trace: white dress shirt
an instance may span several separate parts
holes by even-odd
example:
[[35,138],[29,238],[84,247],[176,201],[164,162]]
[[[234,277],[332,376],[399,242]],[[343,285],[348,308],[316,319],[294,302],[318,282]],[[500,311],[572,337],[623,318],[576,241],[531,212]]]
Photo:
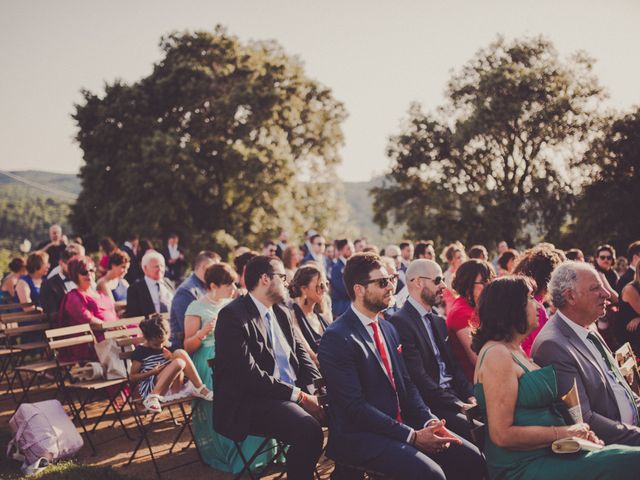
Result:
[[157,281],[145,276],[144,279],[151,296],[152,302],[153,302],[156,313],[160,313],[160,299],[162,299],[167,307],[167,311],[169,312],[171,308],[171,303],[173,296],[165,284],[163,280]]

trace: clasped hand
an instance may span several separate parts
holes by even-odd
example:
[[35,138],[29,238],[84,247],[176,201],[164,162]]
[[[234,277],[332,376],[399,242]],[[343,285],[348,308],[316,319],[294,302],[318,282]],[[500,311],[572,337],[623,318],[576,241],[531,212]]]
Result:
[[446,420],[436,420],[438,421],[433,421],[427,426],[415,432],[416,434],[414,442],[415,447],[425,453],[439,453],[445,450],[451,446],[451,444],[462,444],[462,441],[445,428]]

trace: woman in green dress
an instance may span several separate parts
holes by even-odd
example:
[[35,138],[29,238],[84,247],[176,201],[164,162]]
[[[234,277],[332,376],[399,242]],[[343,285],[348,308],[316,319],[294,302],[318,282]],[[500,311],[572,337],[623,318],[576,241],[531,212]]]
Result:
[[473,336],[472,347],[479,357],[475,372],[475,395],[481,408],[485,411],[486,426],[485,453],[491,479],[544,480],[591,479],[640,479],[640,448],[617,445],[610,445],[596,451],[567,454],[554,454],[550,447],[554,440],[571,437],[578,437],[602,444],[586,423],[567,425],[554,407],[559,398],[555,372],[551,365],[540,369],[523,351],[520,344],[537,325],[537,303],[532,293],[535,289],[533,280],[519,276],[506,276],[498,279],[486,286],[479,300],[478,311],[480,325]]
[[[192,357],[195,367],[207,388],[213,389],[212,371],[208,364],[208,360],[215,357],[214,331],[218,313],[237,293],[235,283],[237,276],[231,267],[225,263],[211,265],[205,272],[204,279],[208,289],[206,295],[190,304],[185,313],[185,331],[184,348]],[[213,428],[211,403],[195,400],[193,407],[192,423],[194,436],[203,460],[212,467],[219,470],[236,474],[242,470],[243,464],[233,441],[217,433]],[[244,457],[249,458],[262,442],[262,438],[249,436],[241,443]],[[256,468],[269,461],[272,455],[270,449],[264,448],[269,451],[257,457],[251,466]]]

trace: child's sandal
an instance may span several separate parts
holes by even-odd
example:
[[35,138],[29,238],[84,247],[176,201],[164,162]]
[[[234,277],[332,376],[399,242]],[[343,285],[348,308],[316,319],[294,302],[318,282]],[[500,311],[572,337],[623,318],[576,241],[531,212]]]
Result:
[[147,411],[154,413],[159,413],[163,410],[160,404],[160,395],[156,394],[149,394],[143,401],[143,405]]

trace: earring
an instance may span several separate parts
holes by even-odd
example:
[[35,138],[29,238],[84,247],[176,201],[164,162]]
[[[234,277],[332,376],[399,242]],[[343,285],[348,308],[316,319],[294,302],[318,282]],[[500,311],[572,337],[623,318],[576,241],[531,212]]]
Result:
[[305,295],[304,300],[303,302],[305,306],[308,305],[308,300],[306,296]]

